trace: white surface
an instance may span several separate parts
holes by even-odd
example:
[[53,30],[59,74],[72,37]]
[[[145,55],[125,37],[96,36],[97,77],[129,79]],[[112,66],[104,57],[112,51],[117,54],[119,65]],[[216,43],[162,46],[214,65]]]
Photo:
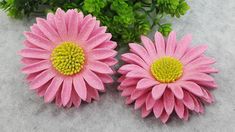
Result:
[[110,86],[105,94],[101,94],[101,101],[89,104],[84,104],[78,109],[74,108],[68,109],[57,108],[54,104],[44,104],[43,99],[36,96],[33,92],[29,90],[27,85],[24,80],[24,76],[19,70],[21,66],[19,56],[15,53],[23,48],[22,41],[25,37],[21,34],[24,30],[28,30],[34,20],[22,20],[24,21],[10,19],[4,12],[0,11],[0,90],[0,132],[30,132],[34,131],[63,132],[69,131],[84,132],[91,132],[95,131],[100,132],[145,132],[149,131],[153,132],[180,132],[184,131],[209,132],[214,132],[218,131],[229,132],[235,131],[235,52],[235,0],[195,0],[189,2],[191,6],[190,12],[179,20],[174,20],[174,28],[180,38],[185,34],[190,32],[193,36],[193,45],[202,43],[208,44],[209,48],[206,54],[217,59],[215,67],[219,69],[220,73],[214,76],[219,86],[217,89],[212,92],[216,98],[216,103],[206,106],[205,115],[190,114],[190,118],[188,122],[184,122],[174,117],[165,125],[158,120],[151,116],[145,119],[140,118],[140,112],[134,110],[132,105],[128,106],[124,105],[123,99],[117,91],[115,86]]

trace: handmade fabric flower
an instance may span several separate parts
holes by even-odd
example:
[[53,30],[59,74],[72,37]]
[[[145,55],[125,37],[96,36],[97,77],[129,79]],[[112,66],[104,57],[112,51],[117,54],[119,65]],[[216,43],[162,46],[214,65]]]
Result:
[[160,118],[162,122],[166,122],[171,114],[174,112],[182,119],[187,120],[189,115],[189,110],[199,113],[203,113],[203,102],[212,103],[214,99],[207,89],[215,88],[216,84],[213,78],[208,74],[217,72],[218,71],[211,66],[215,61],[214,59],[207,57],[203,54],[208,46],[201,46],[193,47],[189,46],[191,39],[191,35],[184,36],[178,43],[176,40],[176,32],[171,32],[166,42],[161,34],[158,31],[155,35],[155,44],[148,38],[142,35],[141,39],[144,46],[130,42],[129,46],[131,53],[126,53],[121,56],[121,59],[126,63],[117,71],[122,74],[119,81],[121,83],[118,89],[122,91],[121,95],[126,97],[126,104],[134,103],[135,110],[141,108],[142,112],[142,117],[145,117],[153,111],[156,118]]
[[19,53],[23,56],[22,62],[26,65],[22,69],[23,73],[27,74],[27,79],[31,88],[37,92],[39,96],[43,96],[46,103],[54,100],[58,106],[62,106],[71,107],[72,105],[79,107],[81,101],[91,102],[92,99],[98,100],[99,96],[98,91],[105,91],[104,83],[112,83],[113,81],[110,75],[114,73],[110,66],[113,66],[117,61],[113,58],[117,53],[113,50],[116,46],[115,42],[111,41],[111,33],[106,33],[106,27],[101,27],[100,22],[90,15],[84,17],[82,13],[79,13],[75,10],[69,10],[65,12],[60,9],[58,9],[55,14],[48,13],[46,20],[41,18],[37,18],[37,23],[32,26],[30,32],[25,32],[26,39],[24,42],[26,48]]

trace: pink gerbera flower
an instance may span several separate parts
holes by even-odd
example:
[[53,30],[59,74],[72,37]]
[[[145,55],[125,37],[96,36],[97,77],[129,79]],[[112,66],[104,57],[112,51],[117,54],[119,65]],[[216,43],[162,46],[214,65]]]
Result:
[[207,57],[203,54],[208,46],[201,46],[193,47],[189,46],[192,37],[188,35],[178,42],[176,40],[176,32],[171,32],[166,42],[161,34],[158,31],[155,35],[155,44],[148,38],[142,35],[141,39],[144,46],[133,43],[129,44],[131,53],[126,53],[122,55],[122,59],[126,64],[121,67],[118,72],[122,74],[122,76],[119,80],[121,83],[118,89],[122,91],[121,95],[126,97],[126,104],[131,104],[133,101],[136,109],[142,108],[142,117],[145,117],[153,111],[156,118],[160,118],[162,122],[166,122],[171,114],[175,111],[179,118],[186,120],[188,119],[189,111],[194,111],[198,113],[203,113],[203,106],[202,102],[213,103],[213,98],[207,89],[215,88],[216,84],[213,78],[208,74],[217,72],[217,70],[210,66],[216,61],[214,59]]
[[58,9],[55,14],[50,13],[47,15],[47,19],[37,18],[37,23],[32,26],[30,32],[25,32],[26,39],[24,42],[26,48],[19,53],[23,56],[22,62],[26,65],[22,69],[23,73],[27,74],[27,79],[31,88],[37,92],[39,96],[43,96],[46,103],[54,100],[58,106],[64,106],[71,107],[72,105],[79,107],[81,100],[89,102],[93,99],[98,100],[99,96],[98,91],[104,91],[105,89],[104,83],[112,83],[113,81],[110,75],[114,73],[110,66],[113,66],[117,62],[114,58],[117,52],[113,50],[116,46],[115,42],[111,41],[111,33],[106,33],[106,27],[101,27],[100,22],[90,15],[84,17],[84,16],[81,12],[79,13],[75,10],[69,10],[65,12],[60,9]]

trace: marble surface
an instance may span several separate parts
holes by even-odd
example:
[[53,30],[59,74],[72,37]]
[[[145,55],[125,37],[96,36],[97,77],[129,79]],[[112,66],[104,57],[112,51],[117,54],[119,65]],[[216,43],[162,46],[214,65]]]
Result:
[[43,99],[36,96],[36,94],[29,90],[24,78],[25,77],[19,70],[22,65],[20,63],[20,58],[17,53],[23,46],[21,43],[24,38],[22,34],[23,30],[28,30],[30,25],[34,22],[34,19],[17,20],[11,19],[2,11],[0,11],[0,101],[0,132],[30,132],[34,131],[39,132],[65,132],[69,131],[84,132],[91,132],[95,131],[102,132],[120,132],[124,131],[133,132],[148,132],[152,131],[171,132],[186,132],[190,131],[201,132],[230,132],[235,131],[235,71],[235,0],[190,0],[191,9],[185,16],[178,20],[174,19],[174,28],[180,38],[187,33],[192,33],[193,37],[193,44],[195,45],[204,43],[209,45],[209,49],[207,50],[206,54],[217,59],[215,67],[219,69],[221,73],[214,75],[219,87],[212,92],[216,98],[215,103],[206,107],[205,114],[199,116],[195,114],[191,114],[189,121],[185,122],[174,117],[165,125],[158,120],[151,116],[145,119],[140,118],[140,112],[134,110],[132,105],[128,106],[124,105],[123,99],[120,95],[115,86],[109,86],[107,92],[101,95],[101,100],[98,102],[94,102],[88,105],[84,104],[78,109],[74,108],[68,109],[57,108],[54,104],[44,104]]

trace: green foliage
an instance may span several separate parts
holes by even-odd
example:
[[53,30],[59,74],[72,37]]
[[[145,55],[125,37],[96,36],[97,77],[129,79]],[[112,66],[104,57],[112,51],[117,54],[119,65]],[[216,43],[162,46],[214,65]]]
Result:
[[53,12],[59,7],[65,10],[72,9],[74,8],[87,14],[91,14],[95,16],[100,20],[102,24],[108,27],[108,31],[112,33],[113,37],[112,39],[118,42],[119,46],[123,46],[130,42],[139,41],[140,35],[146,35],[154,28],[159,31],[166,37],[172,29],[172,25],[169,23],[164,23],[163,19],[165,20],[166,16],[176,17],[178,18],[186,13],[189,8],[188,4],[183,0],[0,0],[0,7],[7,12],[9,16],[16,18],[20,18],[31,15],[35,13],[45,13],[53,11]]

